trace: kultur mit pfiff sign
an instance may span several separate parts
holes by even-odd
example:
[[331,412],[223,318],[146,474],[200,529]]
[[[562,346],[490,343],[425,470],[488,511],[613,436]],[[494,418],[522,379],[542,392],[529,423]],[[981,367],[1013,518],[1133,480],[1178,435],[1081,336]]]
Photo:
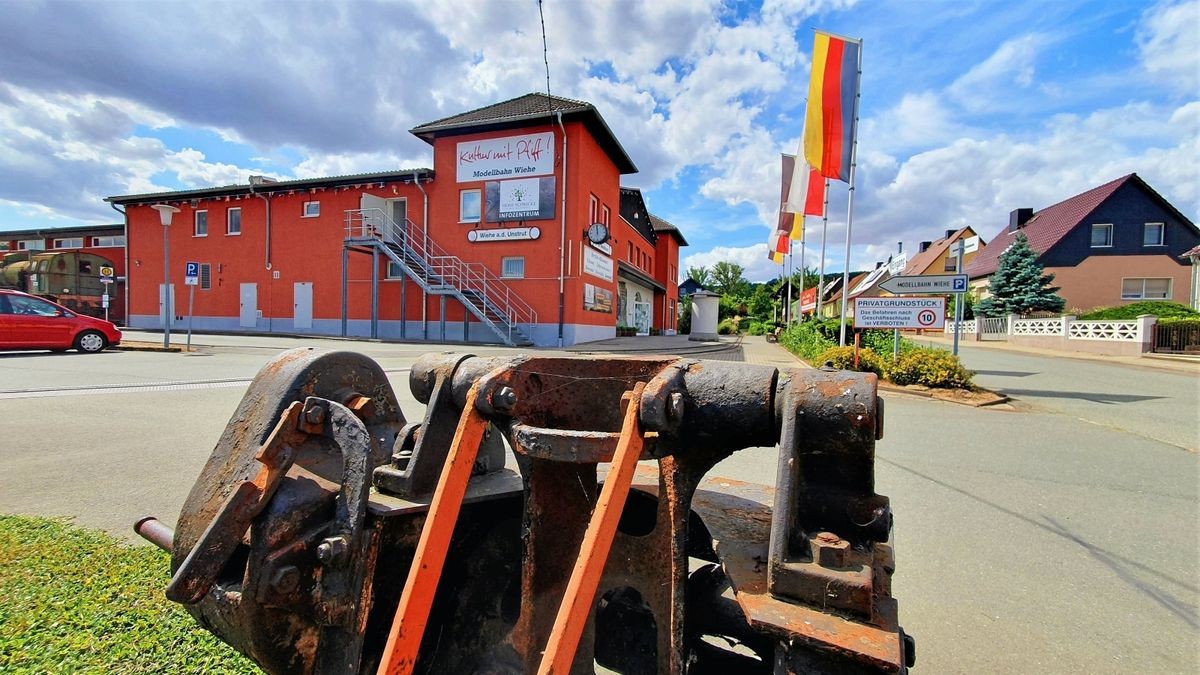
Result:
[[945,322],[945,297],[883,297],[857,298],[855,305],[854,324],[856,328],[921,329],[943,329]]

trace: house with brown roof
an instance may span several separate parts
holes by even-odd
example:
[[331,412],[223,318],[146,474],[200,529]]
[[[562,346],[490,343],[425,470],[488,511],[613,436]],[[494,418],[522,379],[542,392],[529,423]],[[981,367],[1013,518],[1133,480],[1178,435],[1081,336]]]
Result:
[[1030,207],[1012,210],[1008,226],[994,237],[966,267],[973,289],[986,298],[989,278],[996,271],[1001,254],[1013,243],[1019,233],[1024,233],[1044,270],[1055,275],[1054,283],[1070,312],[1142,300],[1171,300],[1185,303],[1189,301],[1190,272],[1187,260],[1179,256],[1200,242],[1200,233],[1195,224],[1136,174],[1132,173],[1035,212]]
[[945,230],[945,236],[935,241],[922,241],[916,254],[909,260],[904,270],[903,275],[939,275],[957,272],[957,242],[962,241],[964,245],[963,266],[964,270],[986,244],[969,225],[957,230]]

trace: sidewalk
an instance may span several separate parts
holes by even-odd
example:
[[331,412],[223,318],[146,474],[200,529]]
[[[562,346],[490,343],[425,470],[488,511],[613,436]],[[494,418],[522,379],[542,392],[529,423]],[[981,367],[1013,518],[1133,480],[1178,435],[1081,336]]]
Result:
[[[1187,373],[1200,374],[1200,357],[1185,355],[1147,354],[1140,356],[1116,356],[1091,353],[1048,349],[1016,345],[1003,341],[975,341],[973,336],[960,336],[960,349],[973,349],[977,348],[1026,353],[1049,357],[1083,360]],[[918,344],[948,349],[952,348],[954,336],[943,334],[902,334],[902,336]]]

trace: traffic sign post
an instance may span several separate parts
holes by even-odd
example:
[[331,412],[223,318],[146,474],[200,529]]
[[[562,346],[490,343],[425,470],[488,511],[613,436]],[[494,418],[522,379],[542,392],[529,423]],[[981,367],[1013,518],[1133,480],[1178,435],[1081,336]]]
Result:
[[114,268],[110,266],[105,265],[99,267],[100,281],[104,286],[104,291],[102,297],[102,307],[104,310],[104,317],[107,322],[109,319],[109,309],[110,305],[109,286],[114,280]]
[[200,263],[196,262],[187,262],[185,266],[185,283],[189,288],[188,311],[188,322],[185,351],[190,352],[190,344],[192,332],[194,297],[195,289],[199,282]]

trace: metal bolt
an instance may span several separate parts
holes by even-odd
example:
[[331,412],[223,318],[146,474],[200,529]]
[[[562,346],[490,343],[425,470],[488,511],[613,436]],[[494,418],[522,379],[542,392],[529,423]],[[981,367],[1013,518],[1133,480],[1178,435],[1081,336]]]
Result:
[[323,406],[314,404],[308,407],[305,411],[305,419],[309,424],[318,425],[323,423],[325,418],[325,410]]
[[812,541],[813,557],[820,566],[825,567],[840,568],[846,566],[846,555],[850,548],[849,542],[830,532],[820,532],[814,536]]
[[345,557],[348,547],[348,542],[344,536],[328,537],[317,547],[317,556],[321,563],[332,566],[339,566]]
[[514,390],[510,387],[506,386],[502,386],[493,394],[491,399],[492,407],[498,412],[505,413],[510,412],[517,402],[517,397]]
[[299,587],[300,575],[299,570],[294,566],[284,566],[277,570],[271,581],[271,588],[277,593],[286,595],[295,591]]

